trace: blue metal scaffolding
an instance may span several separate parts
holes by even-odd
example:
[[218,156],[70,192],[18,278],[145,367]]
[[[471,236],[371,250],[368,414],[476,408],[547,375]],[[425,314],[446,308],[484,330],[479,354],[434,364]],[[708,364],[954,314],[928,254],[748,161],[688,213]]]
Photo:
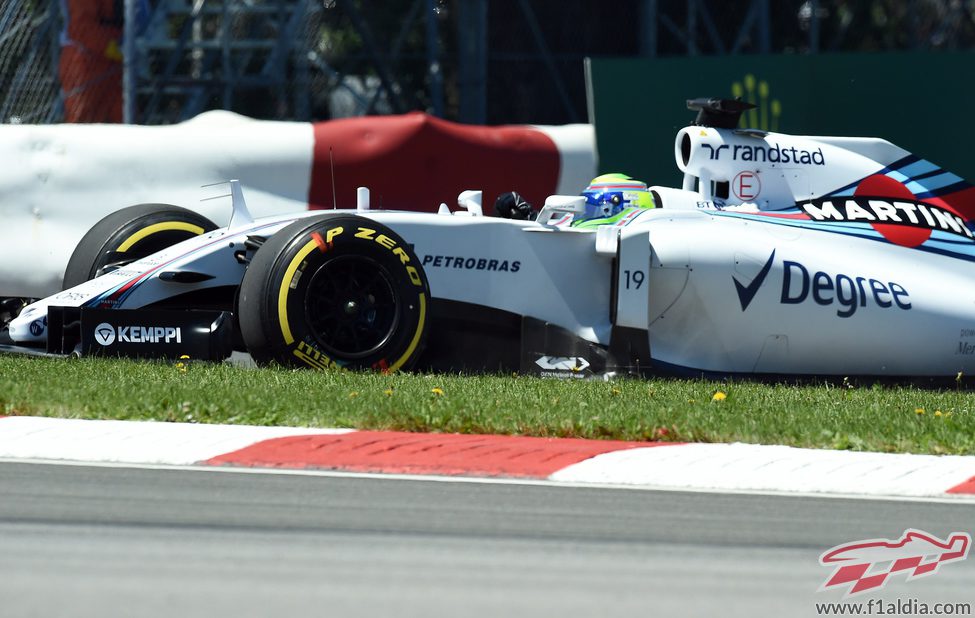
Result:
[[[380,113],[399,113],[418,109],[470,123],[536,121],[538,115],[555,122],[584,121],[585,111],[582,59],[587,56],[611,54],[649,57],[858,50],[873,17],[863,4],[835,0],[687,0],[677,3],[654,0],[620,0],[610,5],[597,0],[141,0],[125,0],[123,116],[128,123],[156,124],[182,121],[208,109],[228,109],[256,117],[301,120]],[[0,0],[0,122],[58,122],[62,111],[58,64],[62,23],[61,0]],[[957,49],[971,44],[975,27],[960,3],[950,0],[910,0],[897,7],[896,41],[880,40],[883,49]],[[581,12],[612,28],[602,31],[590,28]]]

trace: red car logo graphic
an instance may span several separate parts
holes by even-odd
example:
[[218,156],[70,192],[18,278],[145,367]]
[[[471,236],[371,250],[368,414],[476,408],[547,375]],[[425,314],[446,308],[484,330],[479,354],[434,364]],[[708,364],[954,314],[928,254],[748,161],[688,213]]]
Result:
[[835,567],[831,575],[818,590],[822,591],[849,585],[845,597],[881,588],[886,584],[889,576],[906,572],[908,581],[936,573],[940,565],[950,562],[966,560],[972,537],[967,533],[953,532],[943,541],[921,530],[907,529],[899,540],[876,539],[850,542],[829,549],[820,556],[820,564],[825,567]]

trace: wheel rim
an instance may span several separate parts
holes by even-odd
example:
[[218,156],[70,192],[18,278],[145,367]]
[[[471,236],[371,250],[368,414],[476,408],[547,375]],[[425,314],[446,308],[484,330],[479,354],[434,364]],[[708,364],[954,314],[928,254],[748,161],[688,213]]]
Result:
[[326,352],[339,358],[358,359],[371,355],[384,346],[395,333],[399,320],[399,306],[390,275],[382,265],[370,258],[362,256],[340,256],[329,261],[318,269],[310,280],[305,297],[306,320],[316,341]]

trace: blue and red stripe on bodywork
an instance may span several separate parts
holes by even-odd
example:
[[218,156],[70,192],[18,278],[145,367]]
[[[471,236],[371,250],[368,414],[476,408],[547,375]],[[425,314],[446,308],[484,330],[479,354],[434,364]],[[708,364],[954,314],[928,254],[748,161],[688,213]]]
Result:
[[[205,244],[188,251],[157,265],[119,285],[84,303],[84,307],[112,308],[120,306],[132,293],[153,275],[175,262],[199,253],[216,244],[229,241],[226,236],[220,236]],[[272,226],[281,225],[280,221],[260,226],[248,231],[248,233],[257,233]]]

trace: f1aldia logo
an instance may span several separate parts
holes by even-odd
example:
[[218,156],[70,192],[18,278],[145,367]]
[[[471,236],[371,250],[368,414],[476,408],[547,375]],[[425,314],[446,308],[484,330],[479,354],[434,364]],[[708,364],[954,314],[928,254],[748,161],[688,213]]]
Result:
[[[797,261],[782,260],[782,281],[779,302],[784,305],[802,304],[811,299],[818,305],[826,307],[836,307],[836,315],[841,318],[850,318],[860,308],[874,305],[881,309],[897,308],[901,310],[911,310],[912,304],[908,291],[900,283],[840,273],[833,274],[823,271],[813,271]],[[747,286],[732,276],[743,312],[747,309],[770,272],[775,258],[774,249],[760,271]]]
[[156,344],[163,343],[181,343],[181,327],[125,326],[115,326],[108,323],[99,323],[94,330],[94,339],[100,346],[109,346],[115,343],[152,343]]
[[953,532],[944,540],[918,529],[907,529],[898,540],[873,539],[850,542],[833,547],[822,554],[819,559],[820,565],[833,569],[831,574],[819,588],[819,592],[834,589],[845,589],[845,597],[883,588],[892,576],[906,574],[906,581],[910,582],[920,577],[934,575],[942,565],[967,559],[971,541],[970,534],[963,532]]

